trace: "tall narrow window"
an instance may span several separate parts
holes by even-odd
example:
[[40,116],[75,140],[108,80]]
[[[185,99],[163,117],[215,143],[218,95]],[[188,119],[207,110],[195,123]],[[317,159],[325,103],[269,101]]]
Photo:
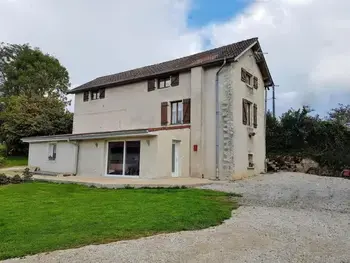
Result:
[[117,175],[121,175],[123,174],[124,154],[124,143],[123,141],[121,142],[111,142],[107,145],[109,145],[108,154],[108,174]]
[[251,121],[252,117],[251,110],[252,103],[249,101],[245,99],[243,99],[242,102],[242,123],[249,126],[251,125]]
[[89,100],[89,91],[85,91],[83,94],[83,100],[84,102]]
[[248,155],[248,168],[254,168],[254,164],[253,155],[254,154],[250,153]]
[[125,175],[131,175],[129,176],[139,175],[140,157],[140,141],[126,141],[126,147],[125,152],[126,150],[125,159]]
[[182,124],[183,122],[183,105],[182,101],[178,101],[176,102],[172,102],[171,105],[171,124]]
[[50,143],[49,146],[49,152],[48,159],[51,160],[56,160],[56,149],[57,145],[54,143]]

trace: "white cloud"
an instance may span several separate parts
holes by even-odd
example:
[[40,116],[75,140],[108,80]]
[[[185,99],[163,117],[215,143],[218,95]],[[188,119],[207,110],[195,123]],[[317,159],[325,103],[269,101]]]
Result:
[[199,35],[187,29],[186,24],[186,18],[189,8],[189,2],[185,0],[150,0],[146,1],[136,0],[106,0],[102,1],[88,0],[28,0],[16,1],[0,0],[0,40],[5,42],[18,43],[29,43],[33,46],[38,46],[44,51],[56,56],[69,71],[72,83],[83,83],[99,76],[133,68],[195,52],[201,49]]
[[223,23],[214,23],[195,30],[190,30],[185,22],[193,0],[106,0],[102,1],[88,0],[26,0],[18,1],[0,0],[0,41],[16,43],[29,43],[57,57],[70,73],[72,83],[81,84],[96,77],[185,55],[199,51],[209,39],[214,47],[252,37],[258,36],[264,51],[268,52],[267,61],[276,83],[277,108],[279,112],[306,103],[317,109],[328,108],[337,101],[347,103],[345,95],[350,95],[350,67],[348,61],[350,57],[350,49],[346,46],[350,39],[350,0],[258,0],[250,5],[239,15]]
[[[347,45],[350,40],[350,1],[346,0],[331,1],[327,0],[267,0],[265,1],[258,1],[251,5],[239,16],[227,22],[219,24],[213,24],[203,29],[202,34],[212,40],[213,45],[218,46],[251,37],[258,36],[263,49],[267,53],[266,58],[275,81],[280,87],[276,88],[277,104],[280,111],[292,107],[298,107],[305,103],[313,105],[317,108],[328,107],[317,102],[325,101],[324,97],[334,92],[350,95],[350,64],[348,60],[350,56],[350,50]],[[336,101],[326,101],[331,104]]]

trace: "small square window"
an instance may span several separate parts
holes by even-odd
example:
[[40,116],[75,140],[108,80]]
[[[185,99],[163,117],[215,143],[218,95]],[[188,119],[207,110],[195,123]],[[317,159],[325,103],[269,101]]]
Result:
[[100,98],[100,94],[99,90],[95,91],[91,91],[91,100],[96,100]]
[[158,85],[159,89],[166,88],[171,86],[171,81],[170,76],[166,78],[159,79]]
[[54,143],[50,143],[49,146],[49,150],[48,159],[54,161],[52,160],[56,160],[56,151],[57,145]]

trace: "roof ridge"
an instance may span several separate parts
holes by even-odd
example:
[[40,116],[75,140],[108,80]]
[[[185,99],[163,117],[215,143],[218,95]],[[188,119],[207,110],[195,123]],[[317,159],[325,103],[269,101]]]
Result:
[[226,58],[235,58],[243,52],[250,46],[258,40],[258,37],[252,38],[229,44],[202,51],[197,53],[169,60],[124,71],[98,77],[71,90],[67,93],[74,93],[95,88],[102,87],[115,86],[138,81],[146,78],[176,71],[186,70],[195,67],[212,63],[215,63],[221,59]]
[[160,65],[164,63],[172,62],[183,59],[189,58],[193,56],[199,55],[207,53],[212,52],[219,49],[229,47],[229,46],[239,44],[246,41],[258,40],[258,37],[254,37],[252,38],[246,39],[238,42],[234,42],[223,46],[219,46],[208,50],[206,50],[189,55],[188,55],[181,57],[160,62],[135,68],[133,68],[123,71],[121,71],[117,73],[109,74],[105,75],[95,78],[95,80],[106,77],[112,76],[118,74],[124,73],[129,71],[142,69],[148,67],[150,67]]

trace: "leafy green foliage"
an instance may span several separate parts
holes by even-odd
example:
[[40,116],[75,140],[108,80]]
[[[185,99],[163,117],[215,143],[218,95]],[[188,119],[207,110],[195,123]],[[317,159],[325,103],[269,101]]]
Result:
[[44,97],[40,97],[34,98],[21,95],[19,96],[13,96],[5,100],[5,108],[3,112],[1,112],[0,117],[3,121],[1,128],[1,137],[6,143],[10,154],[23,152],[26,148],[26,145],[19,140],[24,137],[38,136],[71,133],[73,120],[73,114],[67,111],[62,101],[54,98]]
[[266,144],[268,156],[283,155],[292,155],[304,157],[308,157],[320,163],[321,166],[326,166],[331,169],[336,170],[342,170],[350,165],[350,130],[340,122],[331,120],[330,118],[322,119],[318,116],[312,116],[310,108],[304,107],[302,109],[294,110],[292,109],[285,113],[279,118],[274,118],[269,111],[266,117]]
[[33,177],[33,175],[30,171],[29,168],[25,168],[22,174],[24,182],[25,181],[31,181]]
[[23,182],[22,177],[21,179],[20,175],[17,174],[15,175],[11,178],[11,183],[14,184],[19,184]]
[[338,104],[338,107],[336,108],[330,109],[332,110],[328,113],[329,115],[328,119],[330,120],[349,127],[350,125],[350,105]]
[[29,184],[11,185],[0,187],[0,225],[0,259],[23,256],[29,254],[81,246],[91,244],[103,243],[152,235],[159,233],[165,233],[186,230],[192,230],[205,228],[219,224],[231,216],[231,210],[237,208],[236,200],[232,198],[226,193],[207,190],[193,189],[99,189],[70,184],[54,184],[33,182]]
[[72,129],[73,115],[65,109],[69,103],[66,96],[69,86],[69,76],[67,70],[61,65],[57,59],[47,54],[42,53],[39,49],[30,47],[29,45],[15,45],[2,43],[0,46],[0,91],[2,94],[2,98],[0,102],[0,123],[1,127],[0,132],[1,140],[5,142],[8,148],[8,154],[26,154],[28,146],[20,141],[21,138],[26,137],[67,133],[71,133]]
[[61,65],[57,59],[47,54],[43,54],[39,49],[34,49],[27,45],[6,45],[2,44],[0,47],[1,60],[0,65],[0,71],[2,75],[2,84],[0,81],[2,96],[7,97],[23,95],[30,97],[42,97],[44,96],[58,98],[65,100],[65,94],[67,93],[69,86],[69,76],[67,70]]
[[10,183],[10,178],[5,175],[6,174],[1,173],[0,176],[0,185],[5,185]]

